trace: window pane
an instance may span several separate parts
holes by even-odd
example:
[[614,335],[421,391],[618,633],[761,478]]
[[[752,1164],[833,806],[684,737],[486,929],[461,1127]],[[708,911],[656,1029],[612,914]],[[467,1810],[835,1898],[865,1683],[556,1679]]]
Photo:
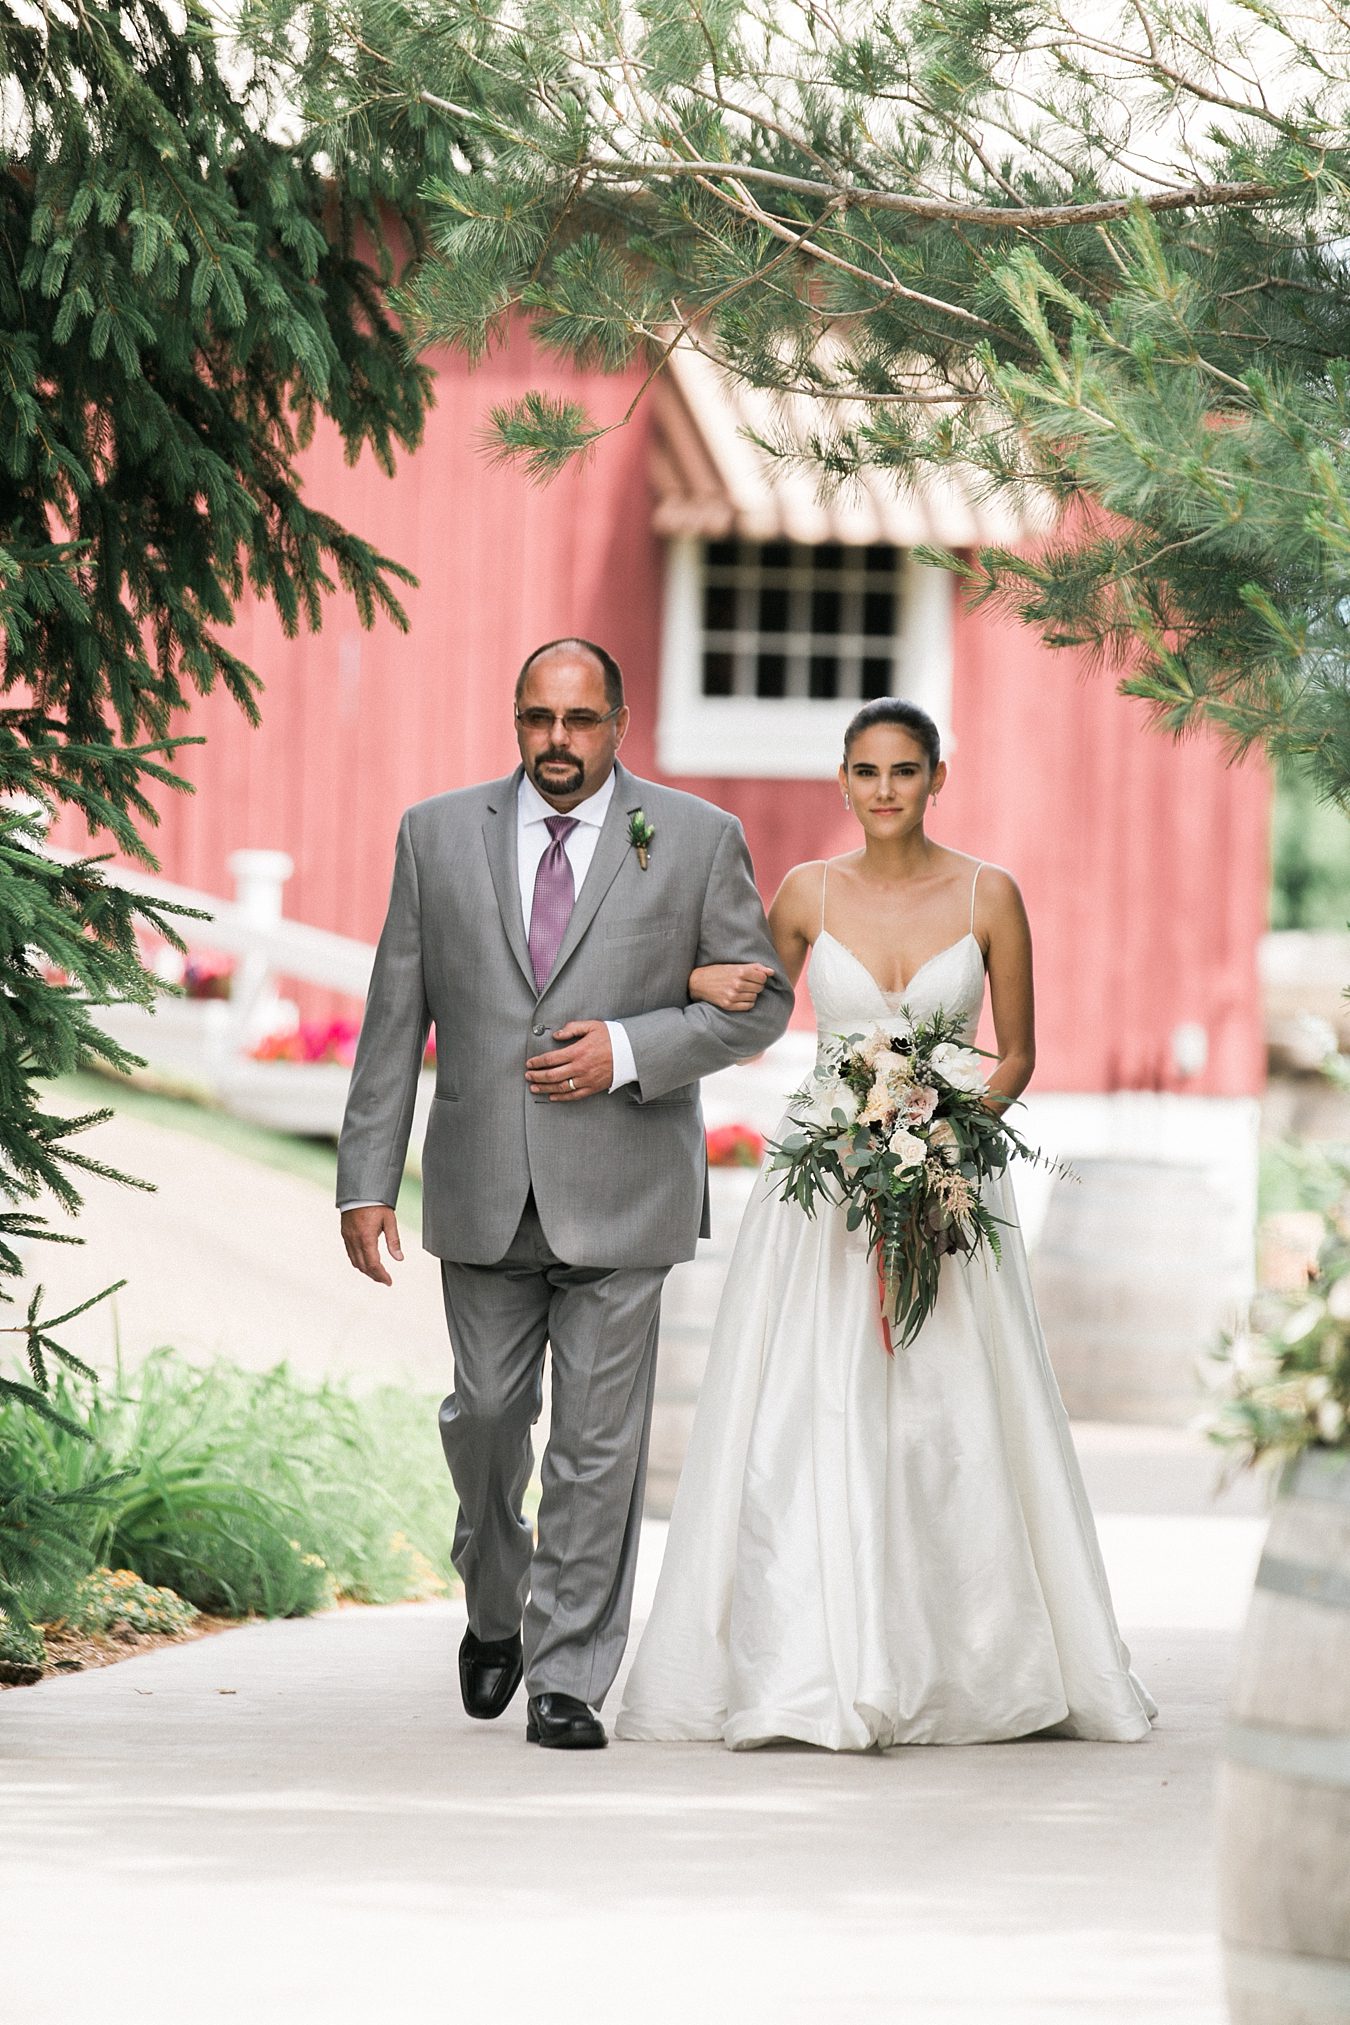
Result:
[[839,633],[841,620],[841,598],[838,590],[824,589],[814,589],[811,598],[811,632],[818,636],[833,636]]
[[839,694],[839,662],[835,655],[816,655],[811,657],[809,667],[809,694],[812,698],[833,699]]
[[765,569],[786,569],[792,566],[793,557],[790,545],[785,543],[764,544],[760,550],[760,559]]
[[759,615],[758,622],[760,631],[766,633],[782,633],[788,629],[789,598],[786,588],[763,587],[759,594]]
[[740,560],[741,545],[735,541],[714,541],[707,544],[706,559],[710,565],[721,566],[733,566]]
[[704,622],[706,630],[715,631],[734,630],[736,623],[736,591],[733,585],[712,583],[705,586],[704,613]]
[[897,551],[891,546],[873,546],[864,551],[864,566],[869,573],[891,573],[895,570],[897,559]]
[[780,653],[759,653],[756,658],[755,692],[761,698],[781,698],[786,694],[787,678],[787,657]]
[[889,636],[894,628],[894,615],[895,601],[891,592],[872,590],[863,595],[863,632],[872,636]]
[[862,695],[867,699],[884,696],[890,693],[891,664],[889,658],[865,657],[862,663]]
[[733,688],[733,657],[729,652],[709,651],[703,656],[703,694],[711,697],[731,696]]

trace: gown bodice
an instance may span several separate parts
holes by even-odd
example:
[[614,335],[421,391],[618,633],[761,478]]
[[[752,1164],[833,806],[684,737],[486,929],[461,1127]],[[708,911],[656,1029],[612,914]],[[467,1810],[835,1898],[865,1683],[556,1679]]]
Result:
[[964,1037],[973,1039],[983,1004],[985,977],[982,949],[973,931],[935,954],[917,970],[903,993],[887,994],[853,951],[823,928],[812,947],[808,981],[820,1040],[881,1026],[899,1032],[912,1020],[930,1018],[940,1008],[961,1019]]

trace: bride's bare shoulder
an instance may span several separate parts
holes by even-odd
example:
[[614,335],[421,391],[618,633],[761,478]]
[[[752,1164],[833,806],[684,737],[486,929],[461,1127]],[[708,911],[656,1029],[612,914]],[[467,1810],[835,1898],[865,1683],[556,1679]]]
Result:
[[818,897],[828,861],[817,859],[802,862],[792,866],[784,876],[779,889],[780,897],[794,899],[813,891]]
[[813,933],[819,916],[822,887],[827,861],[818,859],[801,862],[794,866],[785,874],[773,903],[772,911],[775,918],[804,929],[809,921]]
[[1018,891],[1016,879],[1010,872],[992,861],[984,859],[974,853],[959,851],[951,847],[944,847],[947,862],[952,876],[958,882],[963,878],[973,884],[978,880],[978,890],[982,896],[987,888],[990,893],[1010,894]]
[[1026,919],[1025,906],[1017,880],[1007,869],[991,862],[972,857],[968,861],[974,887],[975,917],[982,936],[992,931],[996,924],[1024,924]]
[[997,901],[1005,902],[1020,894],[1017,880],[1009,870],[995,863],[972,858],[970,862],[972,878],[978,870],[978,890],[982,896],[987,895]]

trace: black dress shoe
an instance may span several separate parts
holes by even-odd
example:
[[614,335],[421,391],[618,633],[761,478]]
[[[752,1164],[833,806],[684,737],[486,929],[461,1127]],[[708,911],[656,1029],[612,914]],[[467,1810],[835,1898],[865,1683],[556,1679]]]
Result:
[[528,1699],[526,1740],[547,1748],[564,1749],[598,1749],[607,1746],[607,1735],[602,1723],[585,1702],[569,1694],[545,1691]]
[[522,1644],[519,1632],[509,1639],[493,1641],[480,1640],[467,1629],[459,1650],[459,1674],[464,1708],[471,1717],[488,1720],[498,1717],[507,1708],[523,1678]]

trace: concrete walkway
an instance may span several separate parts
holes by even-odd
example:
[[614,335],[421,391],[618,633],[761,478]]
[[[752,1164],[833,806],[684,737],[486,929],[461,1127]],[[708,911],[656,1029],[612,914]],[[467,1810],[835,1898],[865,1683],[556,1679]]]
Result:
[[[155,1184],[153,1195],[92,1177],[81,1179],[85,1210],[70,1226],[82,1239],[80,1246],[30,1245],[26,1270],[47,1287],[49,1312],[55,1312],[122,1278],[124,1290],[62,1330],[60,1339],[102,1371],[111,1368],[119,1344],[133,1363],[152,1347],[169,1343],[195,1362],[221,1355],[249,1368],[268,1368],[285,1359],[305,1381],[344,1377],[360,1383],[403,1382],[421,1391],[447,1388],[450,1365],[437,1262],[421,1250],[415,1215],[402,1219],[405,1259],[389,1289],[364,1279],[350,1267],[341,1245],[330,1180],[282,1171],[193,1133],[190,1108],[181,1106],[178,1125],[138,1115],[114,1085],[95,1099],[122,1108],[83,1143],[104,1162]],[[73,1112],[77,1100],[58,1088],[55,1105]]]
[[[1040,1743],[840,1758],[792,1747],[735,1757],[718,1747],[621,1746],[575,1757],[525,1748],[521,1703],[496,1726],[469,1723],[454,1678],[462,1608],[433,1604],[252,1627],[0,1697],[0,2025],[477,2025],[834,2025],[1050,2025],[1223,2025],[1210,1852],[1213,1767],[1227,1681],[1264,1526],[1251,1485],[1215,1505],[1212,1459],[1182,1432],[1076,1427],[1122,1625],[1163,1719],[1140,1747]],[[327,1189],[145,1118],[123,1114],[90,1147],[161,1185],[149,1199],[91,1182],[83,1251],[51,1248],[33,1260],[59,1302],[129,1272],[118,1315],[95,1309],[68,1333],[71,1345],[107,1365],[116,1321],[131,1356],[161,1341],[262,1366],[286,1355],[303,1375],[401,1379],[431,1391],[447,1374],[436,1265],[414,1243],[393,1292],[364,1284],[340,1259]],[[665,1536],[645,1528],[636,1627],[646,1612]]]
[[[603,1754],[554,1755],[525,1747],[520,1703],[496,1726],[472,1725],[460,1711],[453,1668],[463,1611],[451,1604],[340,1612],[310,1621],[256,1626],[0,1697],[0,1898],[5,1910],[4,2019],[19,2025],[423,2025],[428,2019],[497,2025],[815,2025],[837,2018],[854,2025],[1222,2024],[1211,1876],[1211,1785],[1224,1693],[1262,1529],[1259,1516],[1195,1509],[1196,1456],[1172,1442],[1146,1466],[1146,1438],[1103,1436],[1089,1476],[1155,1508],[1106,1514],[1100,1525],[1123,1626],[1163,1714],[1153,1737],[1133,1748],[1052,1742],[837,1758],[794,1747],[738,1756],[713,1746],[613,1746]],[[645,1530],[639,1621],[654,1583],[664,1529]]]

